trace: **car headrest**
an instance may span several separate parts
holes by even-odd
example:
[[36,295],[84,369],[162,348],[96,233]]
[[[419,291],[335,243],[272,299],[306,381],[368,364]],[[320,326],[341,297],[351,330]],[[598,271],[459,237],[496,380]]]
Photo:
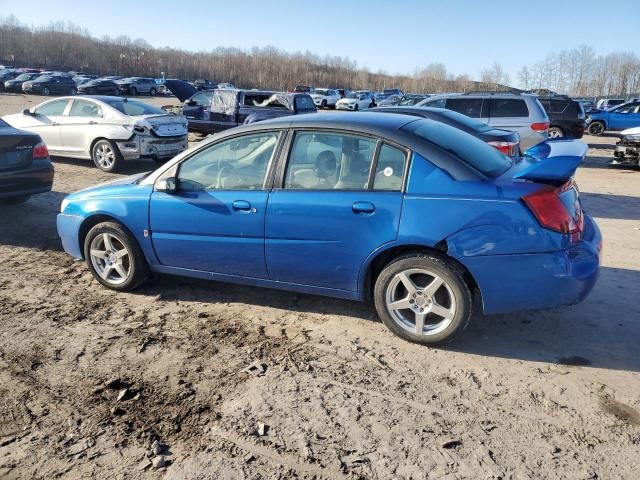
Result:
[[318,178],[325,179],[331,177],[335,174],[337,166],[337,161],[335,156],[332,151],[325,150],[320,153],[317,157],[315,162],[314,171],[314,175]]

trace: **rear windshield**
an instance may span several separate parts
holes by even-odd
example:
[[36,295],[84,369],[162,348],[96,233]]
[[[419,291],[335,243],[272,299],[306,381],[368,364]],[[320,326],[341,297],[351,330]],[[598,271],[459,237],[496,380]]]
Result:
[[422,119],[403,126],[401,130],[411,133],[445,150],[490,178],[495,178],[508,169],[512,163],[512,159],[491,146],[461,130],[437,121]]
[[117,110],[127,115],[134,116],[160,114],[166,114],[167,112],[157,107],[139,101],[126,99],[111,98],[109,99],[104,99],[103,101]]

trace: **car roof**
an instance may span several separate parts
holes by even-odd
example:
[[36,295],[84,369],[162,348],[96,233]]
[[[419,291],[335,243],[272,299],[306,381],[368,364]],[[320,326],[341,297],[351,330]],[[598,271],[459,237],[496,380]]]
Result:
[[383,114],[366,112],[351,112],[349,113],[331,113],[298,115],[282,117],[263,121],[256,125],[284,128],[311,128],[318,127],[332,129],[367,131],[377,131],[382,129],[396,130],[405,125],[420,119],[401,114],[387,113]]

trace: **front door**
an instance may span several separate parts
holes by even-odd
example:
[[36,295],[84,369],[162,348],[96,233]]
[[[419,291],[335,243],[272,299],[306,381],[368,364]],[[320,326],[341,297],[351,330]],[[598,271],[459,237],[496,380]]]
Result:
[[53,154],[65,151],[61,139],[60,126],[60,122],[69,102],[69,99],[60,99],[47,102],[35,108],[33,114],[24,119],[26,128],[30,131],[39,134],[47,146],[49,151]]
[[152,243],[161,265],[225,274],[257,278],[267,278],[264,254],[264,227],[266,207],[268,196],[267,184],[268,174],[279,137],[279,132],[272,131],[242,135],[208,145],[180,163],[175,174],[176,192],[154,191],[151,197],[149,214]]
[[626,130],[624,129],[640,126],[640,112],[638,112],[640,105],[640,103],[630,103],[623,106],[617,107],[609,112],[609,123],[608,128],[615,130]]
[[276,281],[357,292],[360,270],[366,258],[379,247],[397,238],[403,196],[402,188],[407,155],[405,151],[383,143],[376,158],[377,139],[345,133],[314,131],[300,131],[295,134],[281,187],[272,191],[267,208],[266,227],[266,259],[270,278]]

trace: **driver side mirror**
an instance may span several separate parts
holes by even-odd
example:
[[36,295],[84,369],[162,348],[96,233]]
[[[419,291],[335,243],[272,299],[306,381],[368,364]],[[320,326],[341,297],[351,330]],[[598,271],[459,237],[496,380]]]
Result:
[[27,108],[28,109],[24,109],[22,112],[23,115],[28,115],[30,116],[35,115],[31,110]]
[[195,106],[196,104],[196,103],[193,99],[189,99],[185,101],[185,105],[190,106]]
[[174,177],[167,177],[169,178],[159,180],[155,186],[155,190],[160,192],[164,192],[168,194],[176,193],[177,189],[177,179]]

